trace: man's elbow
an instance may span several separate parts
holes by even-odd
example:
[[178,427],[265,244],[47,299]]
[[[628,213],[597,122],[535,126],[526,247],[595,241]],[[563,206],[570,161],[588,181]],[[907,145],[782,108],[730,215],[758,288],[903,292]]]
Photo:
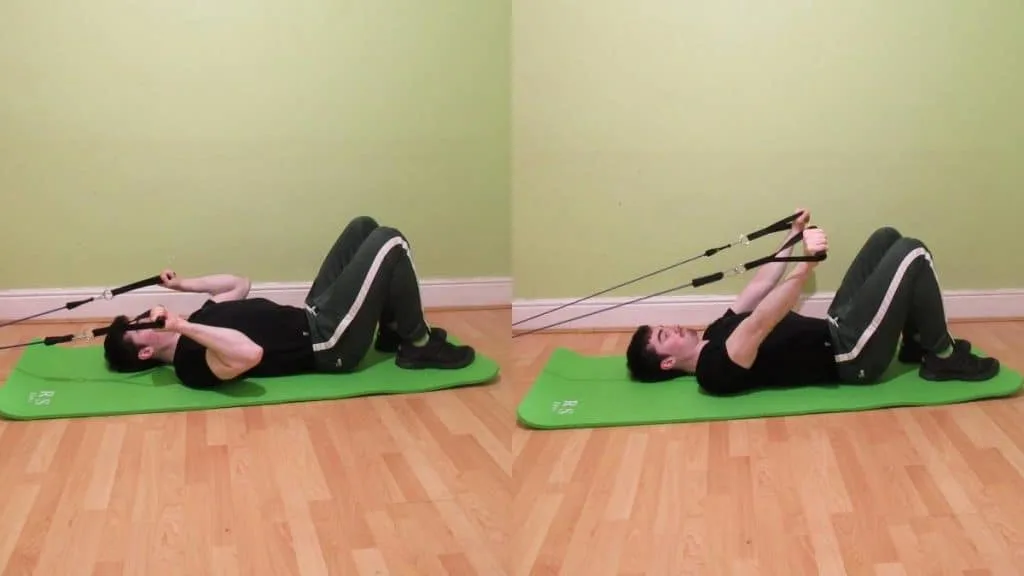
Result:
[[756,359],[760,345],[770,329],[770,323],[756,317],[756,312],[740,323],[726,341],[726,351],[733,363],[741,367],[747,369],[751,368]]
[[247,277],[237,276],[233,276],[230,287],[226,288],[221,288],[221,292],[214,294],[213,299],[218,302],[222,302],[240,300],[246,299],[251,289],[251,282]]
[[252,369],[259,365],[263,358],[263,348],[254,343],[252,345],[247,347],[242,356],[240,363],[244,368],[243,372]]
[[236,286],[234,291],[238,299],[246,299],[251,289],[251,281],[248,277],[240,276],[236,280]]
[[259,365],[263,358],[263,348],[254,343],[236,351],[230,359],[220,358],[218,362],[212,366],[214,373],[223,381],[233,380],[240,377],[254,368]]

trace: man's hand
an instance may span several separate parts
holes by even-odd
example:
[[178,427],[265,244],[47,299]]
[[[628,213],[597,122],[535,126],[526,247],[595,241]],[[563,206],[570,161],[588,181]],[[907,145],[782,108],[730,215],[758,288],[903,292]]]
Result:
[[[809,255],[816,255],[828,251],[828,241],[826,233],[821,228],[808,228],[803,231],[803,243],[805,252]],[[816,266],[817,262],[811,262],[811,264]]]
[[797,210],[798,216],[791,226],[792,233],[796,234],[804,231],[810,220],[810,212],[806,209],[801,208]]
[[174,290],[181,290],[181,286],[180,281],[175,272],[169,269],[166,269],[160,273],[161,284],[166,288]]
[[150,321],[155,322],[161,319],[165,320],[163,330],[175,332],[179,331],[185,322],[180,316],[169,311],[164,306],[155,306],[150,312]]

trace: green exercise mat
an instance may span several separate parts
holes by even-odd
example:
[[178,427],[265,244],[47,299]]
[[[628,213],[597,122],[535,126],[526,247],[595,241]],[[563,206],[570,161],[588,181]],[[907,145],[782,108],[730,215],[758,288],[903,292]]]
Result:
[[336,399],[360,396],[424,392],[487,383],[499,373],[495,361],[478,353],[474,364],[459,370],[403,370],[394,364],[393,355],[385,355],[372,350],[358,371],[346,374],[311,374],[272,378],[254,378],[230,383],[216,389],[196,390],[183,386],[168,366],[134,374],[121,374],[108,371],[105,366],[102,347],[54,347],[27,348],[5,383],[0,388],[0,414],[7,418],[22,420],[198,410]]
[[921,379],[917,373],[917,366],[893,362],[879,384],[869,386],[849,385],[761,390],[730,397],[715,397],[702,392],[692,376],[661,383],[640,383],[630,381],[623,356],[586,356],[560,347],[554,351],[542,372],[519,406],[518,415],[521,422],[532,428],[551,429],[660,424],[866,410],[903,406],[937,405],[1008,396],[1022,389],[1022,375],[1003,366],[997,378],[984,382],[932,382]]

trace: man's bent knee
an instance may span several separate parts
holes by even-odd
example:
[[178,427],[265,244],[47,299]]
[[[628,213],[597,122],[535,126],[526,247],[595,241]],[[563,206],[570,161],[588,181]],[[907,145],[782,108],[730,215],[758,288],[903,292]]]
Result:
[[894,244],[893,248],[903,254],[921,254],[930,259],[931,255],[930,251],[927,246],[920,239],[909,237],[902,237]]
[[887,240],[891,243],[903,238],[902,234],[895,228],[890,226],[884,226],[877,229],[872,233],[872,237],[878,239],[883,239]]
[[373,231],[370,237],[377,240],[382,245],[394,240],[400,240],[401,245],[404,249],[408,247],[408,241],[402,232],[394,227],[386,226],[380,226]]
[[348,223],[347,227],[354,227],[375,229],[379,227],[378,222],[373,218],[369,216],[357,216]]

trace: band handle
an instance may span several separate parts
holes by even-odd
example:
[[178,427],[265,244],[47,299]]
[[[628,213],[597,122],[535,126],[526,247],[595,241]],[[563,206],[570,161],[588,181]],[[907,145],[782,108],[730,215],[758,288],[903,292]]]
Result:
[[[123,329],[126,331],[131,331],[155,328],[163,328],[165,325],[165,318],[160,318],[152,322],[142,322],[134,324],[129,324]],[[96,329],[92,331],[94,336],[99,336],[104,335],[110,332],[112,328],[111,326],[107,326]]]
[[[776,253],[750,261],[739,267],[744,270],[749,270],[773,262],[819,262],[827,259],[827,252],[823,252],[804,256],[788,256],[784,257],[776,255],[780,252],[791,247],[804,238],[802,232],[792,236]],[[725,279],[726,271],[721,271],[696,278],[692,281],[691,286],[695,288]],[[807,228],[818,228],[815,226],[811,226]],[[777,223],[771,226],[778,226]]]
[[[156,285],[161,283],[161,277],[157,275],[107,291],[103,295],[104,299],[109,299],[115,296],[146,287]],[[98,298],[94,296],[83,299],[66,303],[64,307],[67,310],[71,310],[94,301]]]
[[115,296],[142,288],[159,284],[161,283],[161,276],[157,275],[139,281],[116,288],[111,290],[111,294]]
[[[58,344],[67,343],[76,340],[77,336],[73,334],[45,337],[41,342],[46,346],[52,346]],[[156,328],[163,328],[166,321],[162,318],[155,321],[128,325],[124,331],[129,331]],[[93,337],[102,336],[108,334],[112,327],[108,326],[95,329],[91,331]]]

